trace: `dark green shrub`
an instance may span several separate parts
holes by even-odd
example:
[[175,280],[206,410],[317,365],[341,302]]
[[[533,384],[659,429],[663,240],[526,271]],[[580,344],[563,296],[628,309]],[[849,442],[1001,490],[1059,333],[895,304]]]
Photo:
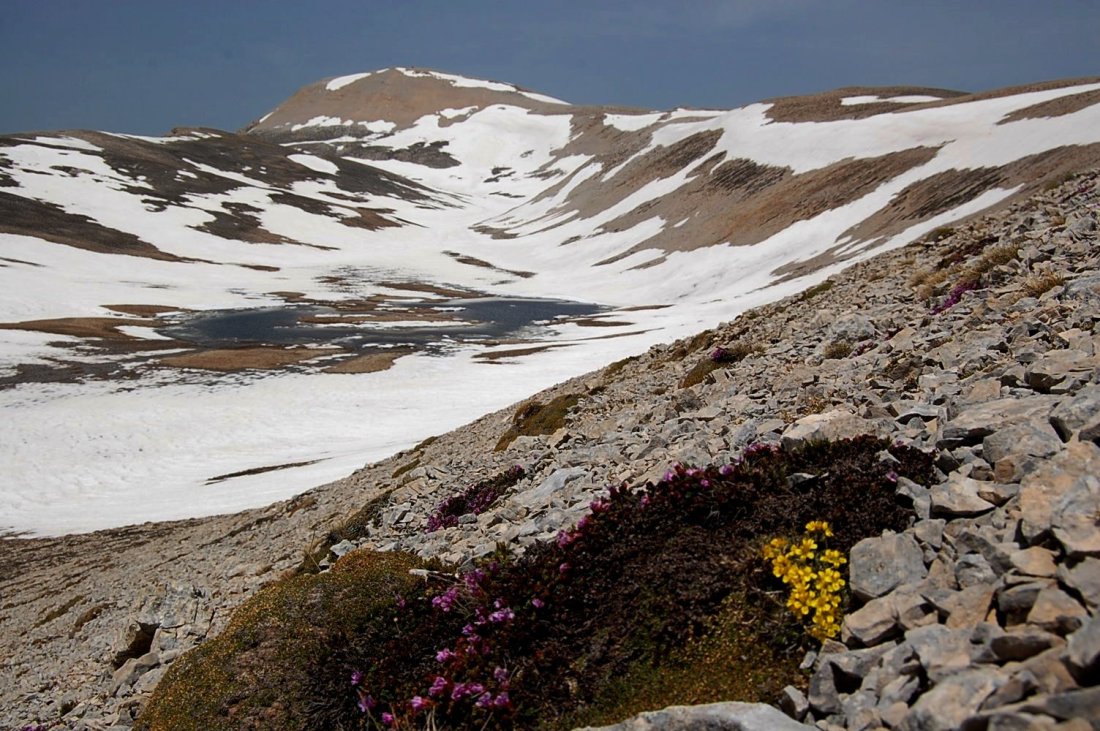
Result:
[[504,451],[518,436],[533,436],[551,434],[565,426],[567,413],[581,401],[581,394],[566,394],[555,398],[546,405],[536,401],[528,402],[520,406],[513,418],[513,424],[497,443],[495,451]]

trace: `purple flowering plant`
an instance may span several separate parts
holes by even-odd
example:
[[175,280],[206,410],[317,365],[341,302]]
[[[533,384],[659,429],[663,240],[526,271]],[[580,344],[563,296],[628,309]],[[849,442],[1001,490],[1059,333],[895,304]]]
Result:
[[469,487],[461,493],[451,496],[439,504],[428,519],[426,531],[430,533],[444,528],[457,526],[459,517],[468,514],[481,514],[490,508],[501,495],[525,476],[525,471],[521,466],[517,465],[495,476],[479,482]]
[[[381,645],[364,644],[354,699],[362,717],[379,728],[467,727],[493,729],[532,728],[582,704],[589,704],[607,678],[620,677],[636,662],[657,662],[702,630],[733,591],[752,593],[751,572],[729,570],[759,557],[749,544],[814,519],[830,521],[844,541],[840,551],[884,527],[904,526],[908,513],[894,501],[893,482],[902,475],[926,485],[931,478],[931,459],[914,450],[867,437],[814,446],[795,456],[766,445],[750,446],[734,464],[703,467],[673,465],[661,481],[640,487],[616,486],[590,505],[590,513],[552,541],[532,544],[520,558],[501,553],[442,585],[426,584],[421,595],[404,594],[405,608],[396,611]],[[786,477],[794,471],[819,475],[818,480],[793,484]],[[766,624],[760,642],[778,642],[781,635]],[[897,458],[885,467],[877,457],[884,448]]]

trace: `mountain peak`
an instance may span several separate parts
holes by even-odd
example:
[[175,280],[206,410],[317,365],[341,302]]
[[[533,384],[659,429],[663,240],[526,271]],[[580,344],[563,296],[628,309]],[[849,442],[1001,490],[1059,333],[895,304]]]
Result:
[[271,133],[297,132],[308,127],[344,127],[360,125],[371,131],[405,129],[426,115],[505,104],[547,113],[569,109],[571,105],[567,102],[522,88],[510,83],[474,78],[422,68],[396,67],[324,79],[305,86],[271,112],[243,130],[248,132]]

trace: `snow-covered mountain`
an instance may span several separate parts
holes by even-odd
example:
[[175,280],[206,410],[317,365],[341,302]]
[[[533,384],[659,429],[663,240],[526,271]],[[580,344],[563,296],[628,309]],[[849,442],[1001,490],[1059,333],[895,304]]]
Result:
[[978,94],[911,88],[850,88],[808,97],[777,99],[730,111],[681,109],[663,112],[578,106],[505,84],[401,67],[311,84],[240,133],[187,128],[157,139],[85,131],[0,136],[0,462],[0,529],[56,533],[237,510],[289,496],[565,379],[661,342],[700,330],[820,281],[840,268],[1100,162],[1100,79],[1073,80]]

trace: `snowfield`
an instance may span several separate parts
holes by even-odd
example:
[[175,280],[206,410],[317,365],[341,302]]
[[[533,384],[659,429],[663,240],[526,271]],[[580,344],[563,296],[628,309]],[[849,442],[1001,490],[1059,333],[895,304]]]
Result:
[[[995,186],[869,245],[845,233],[882,210],[911,185],[947,171],[993,168],[1059,148],[1100,144],[1100,104],[1053,116],[1004,120],[1019,110],[1099,88],[1088,84],[835,121],[790,123],[771,120],[767,103],[730,111],[595,115],[626,147],[614,164],[587,145],[571,105],[506,84],[399,68],[390,71],[455,87],[513,94],[517,103],[470,107],[457,97],[401,130],[383,120],[323,116],[282,130],[288,134],[315,128],[318,138],[283,142],[285,152],[248,164],[180,155],[173,180],[187,191],[160,197],[140,165],[121,162],[109,146],[74,136],[9,138],[0,149],[0,193],[40,203],[153,246],[163,257],[111,254],[24,231],[0,233],[0,324],[62,318],[116,318],[127,347],[171,348],[133,362],[83,336],[0,328],[0,463],[0,531],[48,535],[236,511],[284,499],[606,363],[726,321],[751,307],[796,293],[861,258],[906,244],[936,228],[999,203],[1020,190],[1018,185]],[[289,302],[382,303],[380,330],[446,325],[454,289],[487,296],[563,299],[606,306],[618,326],[593,328],[568,319],[545,322],[520,334],[534,344],[559,346],[521,357],[476,358],[509,345],[447,339],[397,359],[389,369],[371,373],[327,373],[305,367],[226,371],[163,367],[154,360],[190,349],[166,341],[162,330],[110,306],[157,306],[165,319],[189,312],[283,306]],[[750,161],[799,175],[854,158],[876,157],[920,147],[935,149],[929,160],[890,177],[859,198],[788,225],[759,243],[737,247],[724,242],[679,252],[645,245],[651,238],[691,220],[644,216],[625,228],[612,222],[674,198],[708,174],[712,156]],[[636,185],[628,176],[647,155],[683,143],[694,135],[718,139],[706,154]],[[44,379],[19,375],[64,364],[93,367],[118,362],[125,377]],[[218,134],[198,133],[170,138],[120,140],[167,150],[224,141]],[[437,144],[456,164],[430,165],[409,152],[382,159],[363,142],[399,152]],[[853,257],[825,264],[800,278],[782,278],[778,269],[838,250]],[[401,304],[411,298],[438,303],[438,321],[403,318]],[[841,99],[843,107],[886,101],[917,105],[937,97],[868,95]],[[616,202],[593,212],[579,196],[593,187],[624,192]],[[324,89],[348,95],[373,72],[328,80]],[[352,184],[354,172],[386,177]],[[318,364],[335,352],[315,345]],[[524,105],[552,104],[545,113]]]

